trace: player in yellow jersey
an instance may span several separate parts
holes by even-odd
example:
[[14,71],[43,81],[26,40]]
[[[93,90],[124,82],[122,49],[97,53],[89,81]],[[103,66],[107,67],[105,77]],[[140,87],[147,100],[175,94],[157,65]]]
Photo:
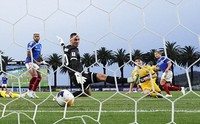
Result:
[[[135,64],[136,64],[135,68],[132,72],[132,76],[135,77],[137,75],[138,75],[138,79],[135,83],[140,85],[142,90],[144,94],[149,94],[150,92],[150,96],[155,97],[159,96],[156,94],[161,93],[161,91],[159,87],[156,83],[157,74],[156,74],[152,68],[154,68],[154,67],[147,65],[143,65],[143,62],[141,58],[137,57],[136,59],[135,57]],[[130,84],[130,89],[132,89],[133,84],[134,83]],[[157,92],[152,92],[153,90],[154,87],[154,91],[155,91]],[[130,90],[129,91],[130,94]]]
[[0,90],[0,97],[7,98],[14,98],[23,97],[27,95],[25,94],[20,94],[14,93],[10,91],[6,90],[7,91],[3,90],[4,91]]

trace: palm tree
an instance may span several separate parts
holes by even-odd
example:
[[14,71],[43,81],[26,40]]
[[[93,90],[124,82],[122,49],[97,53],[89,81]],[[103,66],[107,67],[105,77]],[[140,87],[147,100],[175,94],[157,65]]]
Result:
[[[95,55],[94,54],[90,55],[89,53],[85,53],[85,55],[84,53],[82,58],[81,56],[81,60],[84,67],[88,67],[95,63]],[[88,68],[88,72],[90,72],[90,68]]]
[[[97,61],[103,65],[103,73],[106,74],[106,65],[111,65],[111,61],[113,56],[112,50],[108,50],[104,47],[102,47],[98,50],[97,51],[97,58],[98,60]],[[106,87],[106,82],[104,82],[104,86]]]
[[6,67],[8,64],[8,62],[12,62],[14,59],[11,57],[6,56],[2,56],[2,69],[5,73],[6,71]]
[[135,57],[142,57],[143,56],[143,52],[142,54],[141,50],[135,49],[137,50],[133,50],[132,55],[133,61]]
[[[180,54],[179,55],[180,51],[180,46],[175,44],[177,43],[176,42],[172,42],[166,41],[165,46],[166,47],[167,57],[171,59],[171,60],[175,62],[176,60],[178,63],[178,58]],[[173,85],[175,85],[174,72],[173,74],[173,82],[172,80]],[[172,62],[172,67],[171,68],[173,73],[174,71],[174,65]],[[164,48],[160,48],[161,52],[164,53]]]
[[155,57],[154,56],[154,52],[157,50],[155,49],[151,49],[150,51],[144,54],[143,55],[143,61],[148,64],[152,65],[156,65],[156,61],[157,61]]
[[50,64],[52,69],[53,69],[54,77],[54,86],[56,89],[57,85],[57,71],[56,71],[58,67],[62,65],[62,55],[58,55],[57,53],[54,53],[47,58],[47,62]]
[[[115,51],[111,62],[113,64],[114,63],[118,63],[118,67],[120,67],[121,77],[124,77],[124,73],[123,69],[124,71],[124,66],[123,65],[127,62],[129,61],[129,54],[127,54],[125,49],[121,48],[122,49],[117,49],[119,50]],[[124,86],[124,83],[122,83],[122,86]]]
[[121,48],[122,49],[118,49],[117,52],[115,50],[112,61],[111,60],[112,65],[114,63],[118,63],[118,67],[122,67],[120,69],[121,75],[121,77],[124,77],[124,70],[123,72],[124,66],[123,65],[127,62],[129,61],[129,54],[127,54],[125,49]]
[[[190,46],[186,46],[183,48],[181,48],[181,52],[180,56],[181,55],[179,63],[180,63],[180,65],[187,67],[193,64],[199,57],[199,52],[196,51],[197,48]],[[193,81],[193,67],[192,65],[190,69],[191,70],[190,77],[192,83]]]
[[[132,54],[131,52],[132,55],[131,55],[133,62],[135,58],[138,57],[142,57],[143,56],[143,52],[142,54],[141,50],[135,49],[137,50],[133,50]],[[132,62],[128,63],[132,66],[135,64]]]

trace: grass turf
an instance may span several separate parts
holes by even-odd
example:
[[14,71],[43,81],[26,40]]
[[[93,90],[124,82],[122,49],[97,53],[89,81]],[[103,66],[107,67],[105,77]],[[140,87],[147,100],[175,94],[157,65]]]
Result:
[[[76,98],[73,106],[67,108],[66,112],[64,112],[64,107],[60,107],[56,102],[52,100],[53,96],[48,92],[38,92],[37,95],[41,97],[38,99],[32,99],[25,97],[25,99],[21,98],[17,99],[9,98],[0,98],[0,124],[31,124],[35,123],[40,124],[46,123],[47,124],[51,124],[55,123],[62,124],[66,123],[71,124],[78,124],[82,123],[95,124],[99,123],[104,124],[125,124],[132,123],[136,121],[141,124],[147,124],[151,123],[156,124],[165,124],[173,121],[177,124],[197,124],[200,122],[200,118],[198,117],[200,113],[200,97],[194,93],[200,94],[200,92],[188,92],[185,96],[181,97],[181,92],[172,92],[173,97],[168,99],[160,98],[156,98],[146,97],[139,99],[144,95],[140,93],[133,93],[126,95],[125,92],[115,93],[117,92],[93,92],[92,98],[88,97],[82,97]],[[170,101],[174,101],[174,118],[172,118],[172,102]],[[137,105],[137,115],[135,119],[135,105]],[[52,94],[56,94],[54,91]],[[3,113],[4,111],[5,108],[5,113]],[[101,112],[98,111],[101,110]]]

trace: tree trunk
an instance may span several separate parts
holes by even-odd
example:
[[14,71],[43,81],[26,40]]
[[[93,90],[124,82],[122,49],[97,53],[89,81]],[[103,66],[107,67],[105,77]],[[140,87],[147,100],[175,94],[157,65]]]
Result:
[[172,85],[175,85],[175,76],[174,71],[174,67],[173,62],[171,68],[173,73],[172,77],[173,75],[172,81]]
[[193,66],[191,66],[191,73],[190,74],[191,84],[192,86],[194,82],[193,81]]
[[52,90],[55,91],[56,91],[57,85],[57,73],[58,72],[54,71],[54,86]]
[[[123,69],[123,67],[120,68],[121,74],[121,78],[125,77],[124,76]],[[124,86],[124,82],[122,82],[122,86]],[[119,82],[118,81],[118,83],[119,83]]]
[[[106,69],[104,65],[103,72],[105,75],[106,73]],[[107,83],[105,81],[104,83],[104,87],[107,87]]]

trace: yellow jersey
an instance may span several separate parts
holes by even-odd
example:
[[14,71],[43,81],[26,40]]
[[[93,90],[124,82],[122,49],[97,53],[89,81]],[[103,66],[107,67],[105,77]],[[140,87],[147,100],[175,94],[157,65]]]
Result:
[[155,73],[152,68],[152,67],[147,65],[145,66],[144,66],[141,68],[137,70],[133,70],[132,72],[132,76],[134,76],[136,72],[137,74],[138,72],[139,76],[140,79],[150,75],[150,72],[152,76],[154,73]]
[[[151,73],[151,75],[155,74],[155,73],[152,68],[151,66],[147,65],[145,66],[144,66],[141,68],[137,70],[133,70],[132,73],[132,75],[133,77],[136,73],[139,74],[139,81],[145,77],[150,76]],[[152,84],[151,80],[146,80],[148,81],[140,82],[139,82],[142,89],[142,90],[149,89],[147,90],[152,90]],[[161,91],[157,84],[156,83],[156,78],[151,79],[153,80],[153,84],[155,91],[159,92]]]

